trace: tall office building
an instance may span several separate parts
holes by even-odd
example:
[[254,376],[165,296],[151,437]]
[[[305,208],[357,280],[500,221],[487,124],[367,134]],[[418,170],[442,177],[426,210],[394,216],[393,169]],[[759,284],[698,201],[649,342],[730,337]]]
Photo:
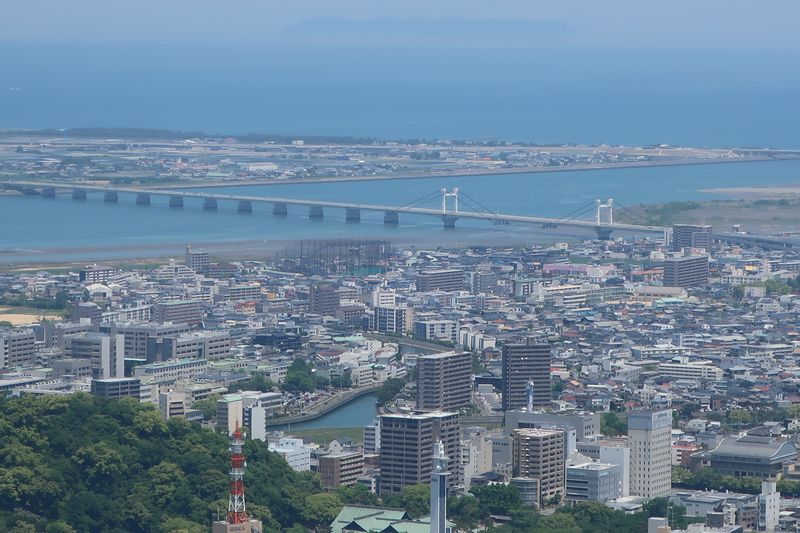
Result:
[[669,495],[671,488],[671,457],[672,451],[671,444],[672,410],[648,410],[629,413],[628,419],[628,429],[630,453],[630,494],[649,498],[665,496]]
[[566,495],[566,440],[564,430],[531,428],[532,429],[518,429],[513,432],[513,473],[515,478],[526,478],[537,479],[539,490],[538,501],[540,505],[545,504],[553,498],[559,498],[563,501]]
[[707,285],[709,278],[709,261],[707,256],[687,256],[667,258],[664,262],[664,272],[663,285],[669,287],[676,287],[689,288]]
[[502,352],[502,407],[504,411],[528,406],[528,386],[529,382],[533,384],[533,407],[549,406],[551,402],[551,387],[550,378],[551,348],[549,344],[538,342],[529,337],[525,343],[503,345]]
[[336,312],[340,305],[340,295],[332,285],[315,285],[310,289],[309,296],[309,312],[315,314],[329,316],[333,316]]
[[711,244],[712,226],[708,225],[673,224],[672,245],[672,251],[678,252],[685,248],[696,248],[709,249]]
[[471,354],[467,352],[446,352],[417,357],[417,409],[430,411],[445,410],[457,410],[469,405],[471,397]]
[[446,455],[449,459],[448,470],[452,486],[457,486],[461,484],[459,453],[460,439],[457,413],[447,412],[432,412],[428,413],[398,414],[388,414],[380,416],[380,478],[379,493],[384,494],[399,494],[405,486],[430,482],[433,465],[433,453],[435,441],[442,441]]

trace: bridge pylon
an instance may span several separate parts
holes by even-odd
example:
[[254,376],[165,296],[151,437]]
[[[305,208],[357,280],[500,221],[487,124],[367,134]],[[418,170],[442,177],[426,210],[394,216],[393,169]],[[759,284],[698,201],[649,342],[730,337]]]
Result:
[[[442,199],[441,217],[444,224],[444,227],[450,229],[455,228],[455,223],[458,218],[459,206],[458,198],[459,190],[457,187],[450,190],[443,188],[441,189]],[[448,210],[448,203],[452,203],[452,210]],[[448,198],[453,198],[452,202],[448,202]]]

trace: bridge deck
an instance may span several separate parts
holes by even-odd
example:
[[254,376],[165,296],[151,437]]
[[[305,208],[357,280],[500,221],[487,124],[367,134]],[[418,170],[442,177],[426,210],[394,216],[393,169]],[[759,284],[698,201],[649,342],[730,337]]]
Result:
[[[343,209],[356,209],[368,211],[405,213],[409,214],[441,217],[446,214],[438,209],[415,207],[403,207],[384,205],[290,198],[226,194],[176,190],[132,188],[30,181],[9,181],[0,183],[0,186],[7,188],[24,187],[33,188],[80,189],[88,191],[111,192],[137,194],[147,194],[156,196],[210,199],[262,203],[324,207]],[[447,216],[459,218],[546,225],[552,224],[569,227],[580,227],[590,229],[604,228],[610,230],[629,231],[662,234],[664,227],[614,223],[612,224],[599,224],[595,221],[574,219],[569,220],[523,215],[459,211],[446,213]]]

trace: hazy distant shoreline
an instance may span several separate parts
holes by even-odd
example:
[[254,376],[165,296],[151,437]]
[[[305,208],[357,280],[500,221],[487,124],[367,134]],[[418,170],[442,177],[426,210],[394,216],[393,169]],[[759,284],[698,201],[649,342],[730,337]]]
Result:
[[241,181],[215,181],[211,180],[206,183],[195,183],[183,184],[175,182],[147,186],[147,188],[182,189],[193,188],[232,187],[271,185],[304,184],[403,180],[449,178],[472,176],[485,176],[546,173],[645,168],[676,166],[686,166],[781,161],[799,159],[800,156],[777,157],[763,156],[754,156],[737,159],[692,160],[680,161],[651,161],[620,163],[606,163],[579,165],[572,165],[560,167],[533,167],[523,168],[463,170],[432,173],[419,172],[394,175],[319,177]]

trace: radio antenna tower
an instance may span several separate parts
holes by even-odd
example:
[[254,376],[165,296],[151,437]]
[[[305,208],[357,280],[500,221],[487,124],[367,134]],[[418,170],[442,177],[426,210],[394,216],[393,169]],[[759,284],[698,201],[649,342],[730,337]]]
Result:
[[237,427],[231,437],[231,444],[230,448],[231,454],[230,483],[229,504],[226,518],[228,524],[240,524],[248,522],[248,517],[246,509],[244,483],[243,478],[246,465],[245,457],[243,454],[243,447],[244,443],[242,429]]

